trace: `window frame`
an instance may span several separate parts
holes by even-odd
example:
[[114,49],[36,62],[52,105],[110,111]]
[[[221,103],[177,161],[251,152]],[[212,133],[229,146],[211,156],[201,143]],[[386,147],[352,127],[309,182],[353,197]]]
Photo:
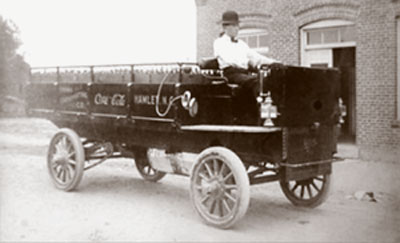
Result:
[[246,44],[248,44],[248,38],[251,37],[257,37],[257,46],[256,48],[248,46],[252,49],[263,55],[267,54],[269,50],[269,47],[267,46],[261,46],[260,48],[260,36],[265,36],[263,35],[269,36],[269,34],[267,30],[262,28],[242,28],[244,29],[240,29],[238,36],[239,39],[245,39]]
[[356,47],[356,41],[340,42],[336,43],[322,44],[311,45],[307,45],[307,35],[308,31],[312,30],[321,29],[325,29],[334,27],[338,27],[355,25],[355,23],[346,20],[332,19],[327,20],[323,20],[308,24],[300,27],[300,57],[299,62],[300,60],[300,65],[304,65],[306,53],[307,51],[318,50],[349,47]]
[[[324,49],[326,48],[351,47],[356,46],[356,41],[338,42],[331,43],[313,44],[311,45],[307,43],[308,39],[307,34],[312,31],[322,30],[326,30],[332,28],[339,28],[345,26],[351,26],[356,24],[354,23],[349,21],[341,20],[322,20],[324,21],[319,21],[315,23],[309,24],[302,28],[301,28],[300,32],[302,41],[302,50]],[[340,30],[338,35],[339,41],[340,39],[340,32],[341,34]]]

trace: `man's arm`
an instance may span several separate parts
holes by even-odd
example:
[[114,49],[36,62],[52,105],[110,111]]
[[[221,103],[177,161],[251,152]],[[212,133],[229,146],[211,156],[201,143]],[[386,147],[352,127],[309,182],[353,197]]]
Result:
[[220,48],[216,39],[213,44],[214,57],[218,57],[219,56]]
[[216,39],[218,40],[215,40],[213,45],[214,53],[214,57],[216,57],[218,61],[219,65],[220,68],[222,69],[230,65],[229,61],[230,62],[232,58],[232,53],[229,52],[229,48],[228,50],[224,45],[223,41],[220,39]]
[[248,53],[248,57],[250,61],[249,65],[250,64],[253,67],[257,67],[263,64],[269,64],[276,63],[280,63],[280,62],[272,58],[269,58],[264,56],[249,48]]

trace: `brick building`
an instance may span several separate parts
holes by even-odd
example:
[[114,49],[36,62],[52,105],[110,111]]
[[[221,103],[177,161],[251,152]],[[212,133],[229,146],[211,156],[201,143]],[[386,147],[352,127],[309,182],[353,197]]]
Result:
[[234,10],[239,13],[241,21],[240,37],[259,52],[279,60],[286,64],[323,67],[338,67],[342,72],[342,96],[348,108],[348,114],[343,129],[344,134],[358,145],[360,158],[374,160],[400,161],[400,1],[396,0],[299,0],[295,1],[287,0],[196,0],[197,12],[197,58],[213,56],[212,43],[221,31],[221,26],[217,24],[225,10]]

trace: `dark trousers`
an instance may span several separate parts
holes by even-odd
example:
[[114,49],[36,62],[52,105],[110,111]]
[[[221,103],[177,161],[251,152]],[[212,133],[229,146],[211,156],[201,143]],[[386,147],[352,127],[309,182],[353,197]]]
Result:
[[258,108],[256,99],[259,93],[259,81],[257,76],[249,74],[248,70],[229,67],[224,70],[224,76],[228,79],[229,83],[238,84],[240,88],[235,98],[236,102],[236,107],[238,115],[242,118],[242,123],[251,124],[258,119]]
[[252,94],[255,100],[256,99],[259,93],[259,81],[257,76],[249,74],[249,71],[245,69],[236,68],[230,67],[223,69],[224,73],[224,76],[228,78],[229,83],[231,83],[238,84],[241,88],[247,92],[253,93]]

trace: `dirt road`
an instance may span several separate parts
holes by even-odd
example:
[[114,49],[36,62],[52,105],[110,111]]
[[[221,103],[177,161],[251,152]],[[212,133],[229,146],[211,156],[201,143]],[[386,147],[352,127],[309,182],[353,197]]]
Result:
[[[286,241],[385,242],[400,242],[400,164],[364,162],[353,159],[334,164],[333,185],[329,199],[317,209],[305,209],[292,206],[280,190],[278,183],[263,184],[251,187],[251,201],[246,216],[233,229],[221,230],[205,225],[197,215],[191,204],[189,196],[189,179],[185,177],[169,175],[157,183],[146,182],[140,178],[132,160],[125,159],[113,160],[86,172],[81,183],[76,191],[68,193],[56,189],[50,181],[45,161],[47,145],[56,128],[46,121],[35,119],[0,119],[0,242],[13,241],[78,241],[82,242],[121,241],[192,241],[200,242],[213,241],[235,242],[262,241]],[[370,197],[359,198],[363,191],[372,193],[377,202],[372,202]]]

